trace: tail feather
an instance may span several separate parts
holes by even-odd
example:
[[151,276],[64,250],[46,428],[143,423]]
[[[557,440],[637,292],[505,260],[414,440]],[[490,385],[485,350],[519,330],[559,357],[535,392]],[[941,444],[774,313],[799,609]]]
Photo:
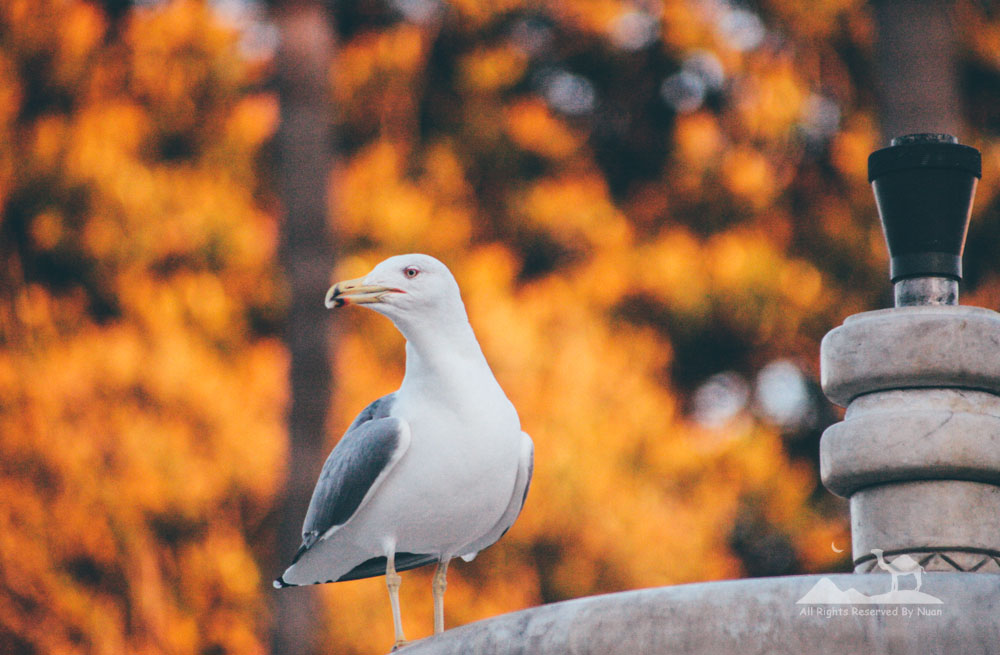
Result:
[[[321,571],[324,567],[308,561],[303,562],[312,572],[303,576],[304,570],[293,571],[307,549],[303,548],[296,555],[292,563],[282,576],[274,580],[273,584],[274,588],[279,589],[310,584],[319,584],[346,581],[385,575],[387,559],[383,556],[372,557],[360,561],[340,576],[332,579],[325,577],[331,573]],[[439,558],[435,555],[400,552],[395,555],[395,567],[397,571],[404,571],[437,562]],[[286,575],[297,582],[286,581]]]

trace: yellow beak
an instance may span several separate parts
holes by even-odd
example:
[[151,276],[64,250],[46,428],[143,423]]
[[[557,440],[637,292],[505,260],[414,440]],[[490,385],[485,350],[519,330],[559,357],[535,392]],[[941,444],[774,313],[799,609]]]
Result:
[[368,304],[382,302],[382,297],[389,293],[400,293],[399,289],[377,285],[363,285],[363,277],[336,283],[327,292],[324,305],[328,308],[334,308],[354,304]]

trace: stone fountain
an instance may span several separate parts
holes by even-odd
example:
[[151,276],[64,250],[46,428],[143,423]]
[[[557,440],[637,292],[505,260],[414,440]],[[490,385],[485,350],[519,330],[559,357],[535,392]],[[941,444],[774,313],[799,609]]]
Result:
[[821,381],[828,398],[847,409],[844,421],[830,427],[823,435],[820,456],[822,481],[833,493],[850,499],[855,571],[874,571],[878,561],[871,550],[879,548],[888,554],[908,554],[927,571],[1000,572],[1000,314],[983,308],[958,305],[958,284],[962,274],[961,260],[975,188],[981,169],[979,152],[946,135],[910,135],[870,155],[869,170],[890,253],[896,308],[856,314],[825,336],[821,348]]
[[476,622],[412,644],[401,652],[414,655],[503,654],[789,653],[846,655],[853,653],[927,653],[1000,654],[1000,530],[1000,314],[987,309],[957,305],[961,260],[977,180],[981,174],[981,153],[948,135],[918,134],[898,138],[869,157],[869,172],[890,254],[896,307],[854,315],[825,336],[821,346],[821,381],[828,398],[847,409],[844,420],[829,427],[820,441],[820,465],[823,482],[833,493],[850,499],[854,573],[737,580],[652,588],[565,601]]

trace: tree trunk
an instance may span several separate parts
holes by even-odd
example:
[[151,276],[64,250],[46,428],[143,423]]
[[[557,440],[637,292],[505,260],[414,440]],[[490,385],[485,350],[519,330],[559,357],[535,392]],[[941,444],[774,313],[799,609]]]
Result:
[[[284,570],[301,541],[302,521],[323,460],[327,409],[332,387],[331,358],[329,344],[329,314],[322,304],[334,259],[329,231],[327,190],[331,159],[329,68],[334,44],[329,16],[319,2],[275,2],[274,13],[283,40],[276,57],[276,77],[281,107],[281,120],[276,139],[278,161],[277,180],[284,208],[281,255],[290,295],[285,337],[290,356],[290,407],[288,411],[289,444],[285,493],[278,503],[277,571]],[[276,590],[272,648],[274,654],[307,655],[318,653],[323,629],[322,608],[314,587]]]
[[934,132],[958,135],[962,124],[958,82],[955,29],[950,14],[952,3],[944,0],[872,0],[876,22],[876,71],[880,101],[880,120],[885,146],[892,137],[911,133]]

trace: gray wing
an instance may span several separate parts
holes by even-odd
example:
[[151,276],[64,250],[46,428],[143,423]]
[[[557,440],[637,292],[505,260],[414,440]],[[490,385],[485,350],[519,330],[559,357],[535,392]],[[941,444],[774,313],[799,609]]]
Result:
[[409,443],[409,431],[404,421],[388,415],[395,396],[391,394],[372,403],[360,413],[326,460],[309,504],[303,527],[303,544],[296,556],[295,561],[321,537],[334,528],[345,523],[353,516],[364,500],[378,485],[388,471],[403,454]]
[[396,396],[396,391],[375,400],[365,407],[354,420],[350,425],[345,433],[345,437],[350,432],[364,423],[376,419],[389,417],[391,409],[395,402]]

